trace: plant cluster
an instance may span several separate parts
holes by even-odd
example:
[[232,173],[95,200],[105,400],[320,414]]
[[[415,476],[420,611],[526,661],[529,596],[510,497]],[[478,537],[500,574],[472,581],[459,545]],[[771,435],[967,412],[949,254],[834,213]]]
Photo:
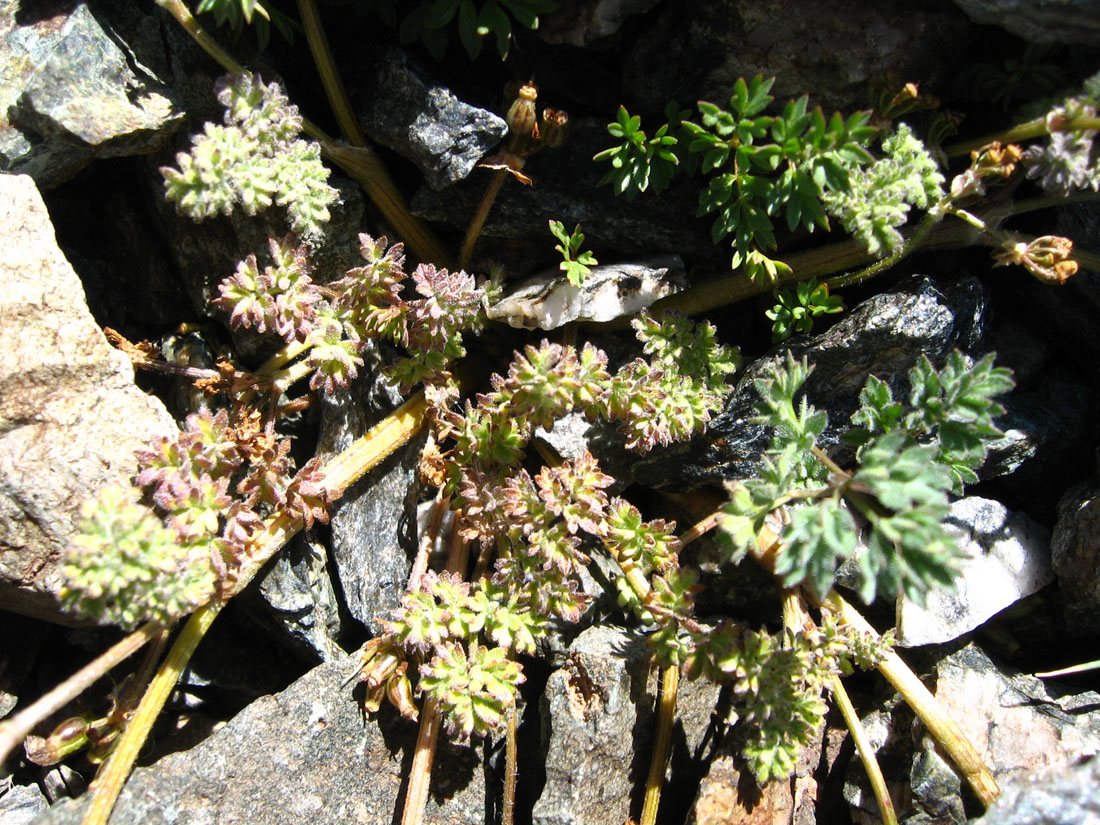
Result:
[[260,428],[258,418],[231,423],[226,410],[215,414],[206,409],[189,416],[177,436],[162,437],[152,448],[138,452],[139,470],[134,486],[110,486],[85,504],[79,530],[61,565],[63,607],[99,621],[131,628],[150,619],[169,624],[216,597],[231,582],[248,549],[250,537],[270,512],[284,512],[309,524],[327,521],[328,500],[314,459],[295,473],[289,455],[290,441],[278,438],[272,428]]
[[954,539],[944,526],[949,492],[961,493],[964,484],[978,480],[975,471],[985,459],[988,442],[1000,435],[992,419],[1003,410],[993,399],[1013,387],[1009,371],[994,366],[991,355],[971,364],[956,351],[938,372],[925,357],[909,372],[910,392],[907,406],[895,400],[889,385],[871,375],[864,386],[844,440],[857,447],[855,471],[844,471],[829,460],[816,443],[827,425],[827,416],[797,396],[811,370],[789,356],[754,383],[761,398],[758,422],[774,429],[761,477],[729,484],[731,500],[720,521],[733,561],[754,550],[756,537],[769,514],[781,509],[788,515],[780,539],[785,548],[774,568],[787,587],[802,585],[823,597],[831,590],[840,563],[853,558],[861,598],[868,603],[878,594],[902,593],[920,603],[930,587],[950,588],[958,550]]
[[797,283],[794,289],[778,288],[775,292],[776,304],[764,314],[773,322],[772,339],[773,343],[785,340],[795,333],[805,333],[811,331],[815,318],[823,314],[834,314],[844,311],[843,302],[839,296],[830,294],[828,284],[819,282],[814,277]]
[[827,120],[820,108],[809,110],[807,96],[788,103],[778,115],[763,114],[774,99],[769,93],[774,80],[757,76],[751,81],[737,80],[727,110],[708,102],[698,102],[700,124],[684,119],[689,113],[669,105],[669,120],[648,140],[640,128],[640,117],[631,117],[623,107],[608,132],[621,143],[596,155],[597,160],[609,160],[613,168],[603,179],[628,197],[648,189],[659,192],[668,186],[675,168],[683,162],[691,172],[698,168],[710,178],[699,196],[699,215],[716,214],[711,233],[715,242],[733,235],[733,268],[746,266],[753,277],[775,276],[775,267],[766,254],[777,247],[772,219],[782,219],[789,230],[829,228],[824,199],[829,193],[848,192],[850,172],[872,162],[867,148],[876,134],[868,113],[857,113],[847,118],[835,114]]
[[275,204],[286,207],[291,230],[310,241],[318,241],[338,193],[326,183],[330,172],[321,161],[318,143],[300,139],[303,119],[276,83],[265,85],[256,74],[223,77],[216,96],[226,109],[223,125],[207,123],[203,133],[193,138],[190,152],[177,154],[178,168],[162,167],[168,199],[176,202],[179,209],[197,222],[217,214],[228,215],[238,206],[251,216]]
[[[1044,125],[1050,137],[1049,144],[1033,146],[1023,153],[1023,159],[1028,168],[1027,177],[1037,179],[1045,190],[1064,198],[1080,190],[1100,191],[1100,149],[1096,144],[1097,111],[1100,106],[1100,72],[1086,80],[1082,94],[1070,97],[1050,110],[1044,118]],[[1073,124],[1080,121],[1092,121],[1092,128],[1075,128]]]

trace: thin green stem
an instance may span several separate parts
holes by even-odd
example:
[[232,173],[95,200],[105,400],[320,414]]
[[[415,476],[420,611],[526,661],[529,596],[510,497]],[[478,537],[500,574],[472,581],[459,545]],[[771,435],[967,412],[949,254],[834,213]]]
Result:
[[222,602],[213,602],[197,610],[187,622],[148,688],[113,752],[97,776],[92,792],[92,801],[83,821],[83,825],[105,825],[125,782],[156,719],[199,643],[220,611]]
[[161,623],[152,620],[124,638],[38,699],[12,716],[0,722],[0,765],[4,762],[10,754],[40,722],[81,694],[108,672],[160,634],[163,628]]
[[658,717],[657,728],[646,785],[642,812],[639,825],[655,825],[667,763],[671,749],[671,736],[676,710],[679,676],[679,666],[674,664],[663,668],[661,676],[658,704]]
[[267,377],[272,375],[312,347],[308,342],[296,340],[285,345],[277,352],[269,358],[256,370],[256,374]]
[[891,797],[873,748],[851,701],[839,677],[832,677],[832,690],[838,706],[852,737],[871,784],[883,825],[897,825],[898,821]]
[[826,281],[830,289],[837,289],[856,284],[891,268],[917,249],[933,229],[942,219],[943,211],[934,209],[927,213],[911,236],[893,253],[887,257],[857,272]]

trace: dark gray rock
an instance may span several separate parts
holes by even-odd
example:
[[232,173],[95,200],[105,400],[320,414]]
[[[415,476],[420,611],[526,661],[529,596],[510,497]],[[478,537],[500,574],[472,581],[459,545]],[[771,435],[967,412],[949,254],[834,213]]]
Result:
[[443,189],[466,177],[481,158],[507,135],[508,126],[497,114],[464,103],[430,76],[426,69],[400,49],[390,48],[380,55],[368,80],[360,90],[355,102],[361,125],[370,139],[394,150],[417,165],[431,189]]
[[995,614],[1050,583],[1054,578],[1050,563],[1050,533],[1025,515],[1013,513],[997,501],[969,496],[952,503],[947,522],[959,537],[958,544],[967,557],[959,564],[952,591],[934,589],[929,592],[923,607],[900,595],[898,603],[898,645],[905,647],[948,642],[977,627]]
[[48,807],[47,800],[37,785],[29,785],[25,786],[15,785],[10,787],[0,795],[0,822],[4,825],[27,825]]
[[[423,440],[422,436],[413,439],[349,488],[334,508],[331,521],[332,554],[344,599],[350,614],[365,626],[378,629],[376,623],[396,607],[405,589],[416,544],[417,471]],[[365,374],[347,390],[325,400],[319,449],[324,453],[336,453],[345,449],[399,404],[402,399],[376,375]]]
[[976,29],[949,0],[934,0],[915,6],[900,0],[868,4],[854,0],[749,0],[735,4],[707,0],[685,4],[672,3],[637,40],[623,71],[624,98],[629,108],[658,113],[671,99],[692,107],[697,99],[726,104],[738,77],[778,77],[772,93],[779,101],[809,93],[811,105],[822,105],[828,114],[837,109],[846,112],[867,108],[867,83],[889,69],[905,79],[920,82],[922,90],[933,91],[940,79],[951,79],[965,62],[967,45],[976,35]]
[[[655,725],[654,702],[656,683],[642,635],[605,625],[587,629],[574,641],[563,665],[550,676],[542,702],[546,781],[531,818],[536,825],[596,825],[624,821],[630,813],[632,793],[645,778]],[[678,694],[678,720],[666,788],[693,787],[701,771],[701,748],[718,695],[718,687],[707,682],[681,682]]]
[[[377,721],[364,722],[352,687],[346,683],[358,666],[354,656],[318,666],[278,695],[262,697],[192,750],[166,756],[150,767],[137,769],[124,789],[110,821],[115,825],[179,825],[183,823],[257,822],[266,825],[331,825],[359,822],[374,825],[393,821],[412,755],[418,727],[385,710]],[[452,747],[441,743],[424,821],[436,825],[485,822],[485,776],[475,749]],[[56,806],[36,820],[36,825],[76,824],[87,806],[86,798]]]
[[1067,630],[1073,635],[1087,637],[1100,634],[1100,483],[1094,478],[1074,485],[1063,495],[1058,507],[1058,516],[1051,538],[1052,565],[1064,600]]
[[1050,44],[1077,43],[1100,46],[1100,3],[1096,0],[955,0],[956,4],[975,22],[988,25],[996,25],[1029,42]]
[[156,437],[173,433],[176,427],[161,402],[142,393],[133,383],[133,370],[127,357],[110,347],[88,312],[80,282],[54,241],[53,227],[32,179],[26,176],[0,175],[0,233],[7,241],[4,282],[0,303],[0,491],[0,593],[5,609],[53,621],[74,622],[59,612],[54,595],[60,584],[57,561],[74,532],[81,504],[109,482],[127,483],[137,467],[134,452]]
[[1002,787],[1002,794],[995,804],[980,818],[972,821],[972,825],[1100,825],[1100,759],[1095,757],[1085,762],[1069,767],[1038,772],[1022,780]]
[[276,624],[295,647],[320,661],[328,661],[343,656],[337,641],[341,630],[339,603],[333,585],[333,572],[328,562],[328,552],[325,546],[311,535],[298,534],[292,542],[278,554],[258,578],[258,594],[270,612]]
[[70,12],[21,24],[19,4],[8,3],[0,13],[0,170],[32,175],[42,189],[52,188],[72,177],[93,159],[143,153],[157,150],[180,124],[183,116],[163,82],[135,56],[110,27],[103,24],[84,2],[76,5]]
[[566,5],[550,14],[540,16],[538,32],[540,38],[549,43],[582,47],[588,46],[615,35],[628,17],[647,12],[657,5],[658,0],[583,0]]
[[863,302],[829,330],[813,338],[797,337],[770,355],[751,364],[738,380],[721,413],[711,422],[704,436],[688,443],[654,451],[635,462],[634,477],[642,483],[661,488],[756,476],[770,434],[752,422],[759,399],[752,382],[771,364],[782,363],[788,350],[796,357],[806,357],[814,369],[805,386],[806,397],[818,408],[828,412],[830,424],[821,441],[826,448],[836,445],[858,403],[858,394],[869,375],[874,375],[890,384],[896,398],[907,397],[907,373],[924,353],[936,364],[954,348],[970,354],[980,349],[987,327],[987,295],[979,281],[968,277],[952,282],[940,282],[918,275]]

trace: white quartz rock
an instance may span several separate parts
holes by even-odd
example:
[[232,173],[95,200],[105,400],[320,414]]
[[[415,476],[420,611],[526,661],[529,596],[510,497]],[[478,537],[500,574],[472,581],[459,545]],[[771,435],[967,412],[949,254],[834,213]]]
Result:
[[503,321],[516,328],[552,330],[572,321],[589,321],[602,322],[637,313],[659,299],[680,291],[686,284],[683,261],[676,255],[667,255],[636,262],[593,267],[582,285],[576,286],[568,282],[563,272],[557,269],[544,271],[523,282],[505,298],[487,309],[486,314],[490,319]]
[[923,608],[903,596],[898,599],[898,644],[907,647],[948,642],[977,627],[997,613],[1053,581],[1050,559],[1050,533],[1025,515],[1010,512],[999,502],[971,496],[952,503],[947,523],[961,535],[960,545],[967,557],[960,563],[954,591],[933,590],[927,596],[926,604]]

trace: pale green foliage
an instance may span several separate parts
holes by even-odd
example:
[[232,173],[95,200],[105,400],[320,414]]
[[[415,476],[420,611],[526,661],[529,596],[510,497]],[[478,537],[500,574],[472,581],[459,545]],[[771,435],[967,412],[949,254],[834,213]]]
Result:
[[1083,94],[1067,99],[1063,105],[1054,107],[1046,116],[1046,124],[1051,137],[1048,145],[1037,145],[1024,152],[1023,157],[1028,166],[1028,177],[1038,179],[1044,189],[1060,197],[1066,197],[1080,190],[1100,190],[1100,145],[1095,142],[1097,129],[1079,129],[1065,130],[1060,127],[1076,119],[1095,119],[1100,105],[1100,72],[1085,81]]
[[228,215],[238,206],[251,216],[275,204],[286,207],[291,228],[300,236],[312,241],[319,240],[337,194],[327,183],[329,172],[321,162],[319,145],[299,138],[303,123],[296,107],[291,105],[277,84],[264,85],[257,75],[223,77],[217,98],[226,108],[224,125],[206,124],[203,134],[193,137],[191,152],[177,154],[178,169],[164,167],[160,170],[165,180],[166,195],[183,212],[198,221],[219,214]]
[[483,735],[501,726],[507,709],[515,707],[518,685],[525,681],[520,665],[508,657],[507,649],[472,645],[469,651],[460,643],[446,643],[437,648],[433,658],[421,666],[418,688],[421,692],[433,696],[438,702],[450,729],[460,739],[468,739],[472,734]]
[[97,498],[84,503],[79,531],[66,551],[60,570],[65,582],[60,594],[65,609],[130,629],[142,622],[155,619],[168,624],[195,609],[214,594],[217,577],[211,559],[211,544],[205,541],[184,547],[176,531],[165,527],[157,515],[139,501],[140,493],[132,487],[117,485],[103,488]]
[[849,169],[848,189],[825,192],[822,199],[829,213],[839,218],[845,229],[867,247],[870,254],[881,257],[890,254],[905,241],[898,228],[907,222],[910,208],[928,209],[944,196],[944,178],[935,160],[906,124],[899,124],[895,132],[883,140],[882,149],[884,156],[866,167]]
[[558,267],[565,272],[569,283],[575,286],[579,286],[584,282],[590,271],[589,267],[597,265],[598,262],[591,251],[581,249],[585,239],[584,234],[580,232],[579,225],[575,226],[573,234],[567,234],[562,223],[558,221],[550,220],[549,225],[550,231],[560,243],[554,247],[562,255],[563,260]]
[[719,521],[735,560],[746,555],[769,512],[785,506],[790,516],[780,538],[785,549],[776,560],[775,571],[786,586],[807,585],[822,597],[831,589],[838,565],[855,553],[859,534],[852,510],[863,517],[867,547],[856,557],[861,599],[870,603],[878,593],[903,594],[920,603],[931,587],[950,587],[959,550],[953,536],[944,527],[949,491],[961,492],[963,482],[976,480],[975,471],[985,459],[987,443],[999,435],[992,418],[1002,410],[992,399],[1012,387],[1009,371],[993,367],[992,356],[971,365],[956,351],[938,371],[925,357],[910,371],[911,397],[907,408],[895,402],[886,383],[869,377],[845,440],[859,446],[856,469],[846,478],[829,478],[814,451],[827,422],[824,414],[796,397],[809,373],[805,365],[788,357],[785,367],[774,367],[756,385],[761,397],[759,421],[775,429],[760,477],[731,485],[731,500]]

